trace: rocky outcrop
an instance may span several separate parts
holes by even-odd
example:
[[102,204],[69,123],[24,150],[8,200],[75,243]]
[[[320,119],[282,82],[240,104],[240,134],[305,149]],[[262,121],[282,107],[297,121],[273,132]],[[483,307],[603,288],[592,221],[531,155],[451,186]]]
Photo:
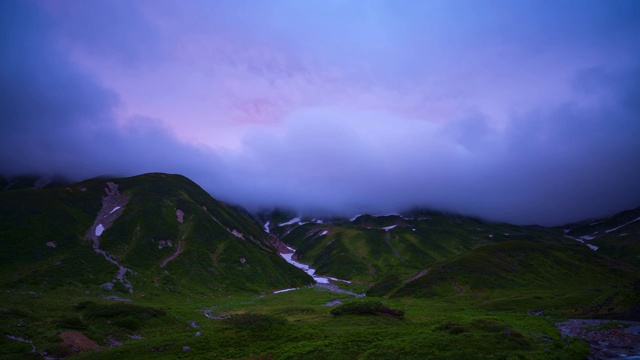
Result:
[[[129,195],[120,193],[118,189],[118,185],[112,182],[107,182],[105,189],[106,194],[102,199],[102,206],[100,211],[99,211],[93,224],[88,230],[84,238],[91,242],[95,252],[102,255],[105,259],[118,267],[118,271],[113,281],[122,283],[129,292],[133,292],[132,284],[126,278],[126,274],[132,271],[119,263],[114,256],[101,249],[100,248],[100,237],[104,231],[108,229],[113,223],[123,212],[125,207],[129,200]],[[113,283],[104,283],[101,288],[108,289],[113,289]]]

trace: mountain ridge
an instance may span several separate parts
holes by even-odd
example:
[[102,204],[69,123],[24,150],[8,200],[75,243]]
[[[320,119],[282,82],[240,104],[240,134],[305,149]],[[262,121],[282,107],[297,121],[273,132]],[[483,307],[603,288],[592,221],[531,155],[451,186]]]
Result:
[[[101,177],[55,187],[34,189],[29,186],[0,191],[0,317],[0,355],[20,357],[34,349],[47,356],[66,357],[80,351],[68,343],[71,331],[96,342],[86,357],[130,354],[124,350],[106,349],[116,337],[133,357],[146,355],[152,349],[168,349],[178,341],[206,350],[194,357],[250,358],[266,353],[297,357],[322,358],[326,351],[340,357],[329,344],[352,349],[349,357],[367,358],[368,354],[396,353],[409,357],[422,353],[415,344],[447,343],[450,348],[437,350],[437,358],[459,358],[480,352],[479,358],[488,358],[499,348],[503,355],[517,350],[523,358],[545,358],[549,343],[566,358],[580,359],[589,349],[583,344],[563,340],[550,319],[573,317],[640,321],[640,220],[640,208],[624,211],[612,217],[575,223],[562,227],[520,226],[430,210],[416,210],[411,214],[362,215],[351,217],[307,218],[280,208],[251,215],[243,209],[218,201],[191,180],[181,175],[151,173],[125,178]],[[356,304],[364,293],[370,301],[379,301],[406,313],[405,320],[348,316],[343,320],[331,318],[330,309],[343,302]],[[200,327],[210,335],[198,340],[192,334]],[[181,355],[179,347],[166,353],[167,358]],[[482,346],[487,338],[493,340],[491,350]],[[240,351],[230,344],[243,343],[247,350]],[[259,342],[266,334],[273,334],[267,344]],[[379,333],[394,341],[379,341]],[[357,305],[346,308],[359,309],[368,307]]]

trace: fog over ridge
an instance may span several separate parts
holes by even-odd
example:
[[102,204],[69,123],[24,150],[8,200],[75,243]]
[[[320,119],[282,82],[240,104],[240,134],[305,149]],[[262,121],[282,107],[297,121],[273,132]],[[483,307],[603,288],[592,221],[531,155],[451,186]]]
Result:
[[[499,16],[472,2],[452,2],[469,7],[465,11],[444,2],[440,9],[401,1],[408,9],[377,1],[342,4],[310,2],[307,9],[286,1],[274,6],[245,1],[239,5],[211,5],[195,1],[177,11],[169,1],[114,3],[4,1],[0,6],[0,40],[4,53],[0,61],[0,174],[61,173],[75,180],[106,174],[126,176],[149,172],[180,173],[192,179],[217,198],[252,210],[279,205],[299,211],[344,214],[398,212],[417,205],[521,224],[555,225],[606,215],[640,205],[640,49],[640,26],[630,14],[640,14],[639,7],[630,3],[619,9],[596,1],[582,6],[570,26],[566,5],[532,1],[533,17],[527,21],[521,6],[499,1],[496,9],[514,17]],[[451,28],[432,13],[437,10],[466,24],[467,28]],[[113,28],[89,20],[106,11],[120,21]],[[313,10],[339,16],[332,22],[313,14]],[[487,15],[476,21],[467,13],[475,10]],[[502,31],[513,24],[511,34]],[[544,18],[548,27],[536,23]],[[174,9],[180,16],[169,16]]]

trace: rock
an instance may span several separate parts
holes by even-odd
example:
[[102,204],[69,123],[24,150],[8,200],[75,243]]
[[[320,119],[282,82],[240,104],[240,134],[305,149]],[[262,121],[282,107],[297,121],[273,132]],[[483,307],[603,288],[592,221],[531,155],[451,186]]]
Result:
[[197,337],[202,336],[202,333],[200,332],[196,332],[195,336]]
[[113,288],[114,284],[112,282],[109,282],[102,284],[100,287],[105,290],[113,290]]
[[186,352],[191,350],[192,349],[188,346],[184,346],[183,345],[182,350]]

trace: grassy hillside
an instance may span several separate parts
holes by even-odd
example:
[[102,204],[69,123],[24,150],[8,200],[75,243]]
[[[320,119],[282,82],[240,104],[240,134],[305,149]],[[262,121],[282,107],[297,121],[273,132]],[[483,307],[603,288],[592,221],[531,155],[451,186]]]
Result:
[[[482,303],[496,309],[556,309],[572,316],[618,317],[640,319],[640,299],[638,269],[635,261],[640,253],[631,237],[608,234],[590,243],[601,245],[597,251],[576,240],[562,229],[492,223],[473,218],[429,211],[413,213],[409,216],[392,215],[386,216],[363,215],[355,219],[322,223],[306,220],[272,229],[280,234],[282,240],[296,249],[300,261],[311,264],[319,273],[357,282],[369,286],[368,295],[413,298],[432,298],[445,299],[465,296],[473,303]],[[626,224],[636,218],[636,212],[625,212],[617,218],[603,221],[600,226],[607,229],[628,224],[615,231],[629,231],[640,225],[640,221]],[[585,231],[583,227],[576,226],[572,232]]]
[[300,260],[315,267],[319,273],[345,279],[358,281],[371,284],[391,276],[407,278],[435,264],[449,260],[485,245],[515,240],[535,242],[556,241],[571,243],[571,239],[562,238],[560,230],[537,227],[522,227],[505,224],[484,222],[475,218],[424,211],[413,213],[409,216],[394,215],[380,216],[361,215],[352,221],[344,220],[319,223],[312,221],[303,221],[284,226],[273,226],[273,232],[279,233],[281,240],[295,248]]
[[611,217],[587,221],[575,224],[571,224],[563,227],[567,236],[598,247],[598,251],[609,256],[640,266],[640,208],[624,211]]
[[[640,318],[637,305],[640,301],[640,293],[634,288],[637,281],[637,268],[596,253],[583,246],[511,241],[486,246],[430,268],[427,274],[415,280],[404,282],[390,293],[394,297],[410,296],[415,297],[436,297],[440,298],[466,296],[474,301],[496,309],[510,309],[517,308],[525,310],[556,309],[573,316],[615,317],[636,319]],[[616,302],[615,306],[596,309],[592,305]],[[594,309],[578,309],[586,306]]]
[[[33,189],[28,186],[0,191],[0,358],[18,359],[48,356],[81,358],[326,359],[585,359],[590,345],[575,339],[563,338],[553,322],[570,317],[640,319],[639,249],[640,208],[608,218],[556,228],[489,223],[476,218],[430,211],[414,211],[405,215],[361,216],[354,219],[300,219],[284,209],[262,212],[256,217],[269,224],[270,234],[246,212],[215,200],[191,180],[179,175],[149,174],[123,179],[100,178],[54,188]],[[284,262],[266,236],[295,248],[298,261],[311,265],[320,274],[353,281],[349,284],[337,282],[333,285],[367,295],[366,301],[330,287],[307,287],[313,280],[300,270]],[[344,303],[344,309],[391,308],[385,312],[332,311]]]
[[[209,293],[256,292],[302,285],[311,282],[310,278],[285,262],[265,240],[260,225],[228,206],[215,200],[190,180],[178,175],[150,174],[130,178],[112,180],[129,199],[120,216],[100,236],[100,248],[110,254],[131,271],[128,279],[141,294],[156,292],[160,289],[177,292],[196,291]],[[0,256],[3,285],[17,287],[26,284],[54,287],[74,283],[93,291],[108,292],[98,287],[112,279],[118,268],[94,251],[86,237],[101,207],[106,179],[96,179],[62,188],[13,190],[0,193]],[[177,210],[183,213],[183,223],[177,220]],[[162,262],[178,252],[180,247],[180,253],[172,261]],[[115,291],[124,291],[116,286]]]

